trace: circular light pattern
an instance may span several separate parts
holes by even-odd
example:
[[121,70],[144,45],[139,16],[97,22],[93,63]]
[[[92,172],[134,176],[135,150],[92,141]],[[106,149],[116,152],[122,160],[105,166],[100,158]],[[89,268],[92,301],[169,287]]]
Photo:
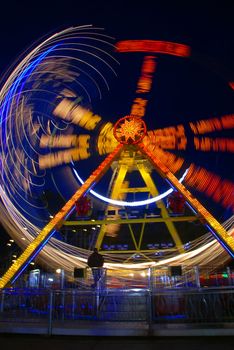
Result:
[[126,117],[119,119],[116,123],[114,127],[114,135],[118,142],[122,143],[123,144],[136,144],[142,141],[146,133],[146,126],[143,120],[142,119],[131,116],[126,116]]
[[[4,224],[19,245],[25,248],[33,239],[52,216],[45,194],[52,185],[64,198],[65,196],[61,188],[61,177],[56,181],[56,173],[63,174],[69,184],[76,182],[70,192],[78,185],[76,179],[83,183],[79,173],[79,161],[88,159],[95,153],[99,156],[104,156],[112,151],[117,142],[113,134],[113,123],[104,121],[100,115],[94,113],[92,108],[109,90],[109,81],[116,76],[115,72],[118,62],[113,56],[114,40],[91,26],[84,26],[66,29],[51,36],[25,55],[24,59],[15,68],[4,84],[0,92],[1,124],[1,197],[5,207],[2,211]],[[119,120],[124,123],[128,133],[124,133],[124,127],[114,131],[118,141],[129,143],[140,142],[144,136],[143,142],[151,151],[156,153],[169,168],[173,166],[173,174],[182,170],[183,161],[182,157],[188,141],[183,125],[148,131],[145,136],[145,125],[131,125],[131,120],[127,117]],[[66,271],[71,271],[74,266],[85,266],[89,252],[69,245],[52,237],[41,253],[42,259],[57,267],[59,263]],[[169,259],[164,259],[164,263],[179,263],[192,264],[211,259],[208,254],[216,243],[209,235],[209,248],[201,239],[192,245],[193,251]],[[174,190],[170,189],[155,197],[140,201],[115,200],[104,196],[92,190],[89,192],[101,200],[115,206],[142,206],[154,203],[168,195]],[[190,122],[189,132],[195,132],[194,149],[201,151],[208,149],[213,151],[222,146],[220,140],[200,139],[200,123]],[[193,178],[192,171],[198,171],[193,163],[184,173],[179,182],[185,181],[188,174],[191,185]],[[127,257],[113,256],[113,260],[108,255],[107,267],[114,269],[119,267],[108,262],[120,262]],[[134,107],[139,109],[145,101],[135,98]],[[229,114],[228,122],[223,116],[219,119],[231,130]],[[219,259],[221,248],[217,245],[213,257]],[[227,221],[226,228],[231,230],[233,223],[233,217]],[[225,140],[226,150],[230,150],[230,142]],[[130,264],[121,264],[121,268],[130,268]],[[158,264],[152,262],[142,266],[153,266]],[[139,129],[139,138],[134,132]],[[179,157],[175,156],[174,152],[179,151]],[[148,65],[153,63],[150,58]],[[212,125],[217,125],[216,119]]]
[[[171,188],[159,195],[145,200],[128,202],[129,201],[124,201],[112,199],[101,195],[93,190],[90,190],[90,193],[100,200],[110,204],[113,205],[127,207],[132,207],[145,206],[156,202],[166,197],[173,192],[173,188]],[[73,170],[77,178],[80,182],[82,184],[84,183],[83,179],[79,176],[78,172],[74,169]],[[184,179],[187,174],[188,170],[188,169],[187,169],[179,180],[180,184]]]
[[[82,102],[86,106],[91,105],[93,99],[98,100],[102,99],[102,93],[109,90],[108,78],[115,77],[116,73],[113,67],[119,63],[111,54],[114,46],[112,38],[105,35],[102,30],[95,29],[91,26],[82,26],[67,29],[51,36],[26,55],[26,56],[16,67],[2,87],[0,94],[1,102],[1,185],[5,193],[3,200],[10,199],[14,207],[27,219],[42,228],[47,222],[51,214],[48,210],[48,205],[44,193],[47,188],[46,180],[50,175],[49,168],[68,164],[77,157],[83,159],[90,156],[88,149],[90,138],[88,121],[81,118],[71,119],[76,110],[65,116],[60,116],[60,105],[64,103],[70,106]],[[76,136],[77,130],[84,126],[84,132]],[[97,117],[97,122],[102,121]]]

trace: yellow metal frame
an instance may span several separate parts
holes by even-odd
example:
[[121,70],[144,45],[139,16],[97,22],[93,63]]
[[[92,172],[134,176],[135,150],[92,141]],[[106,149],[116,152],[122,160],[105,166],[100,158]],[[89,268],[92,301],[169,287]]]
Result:
[[155,156],[145,147],[143,143],[136,146],[146,157],[160,174],[170,182],[172,186],[178,190],[184,197],[189,204],[193,207],[210,229],[215,238],[220,242],[233,258],[234,256],[234,239],[230,234],[229,236],[227,232],[224,228],[199,201],[195,198],[193,196],[186,188],[183,184],[181,184],[171,171],[160,161],[160,159]]
[[[91,175],[86,181],[65,205],[43,229],[20,256],[11,266],[2,277],[0,281],[0,288],[3,288],[7,285],[19,275],[27,265],[40,251],[55,231],[57,229],[62,225],[66,216],[68,216],[76,201],[88,191],[89,191],[94,184],[99,180],[108,169],[113,161],[120,153],[123,149],[123,145],[119,144],[116,148],[101,164]],[[234,240],[232,236],[229,236],[224,228],[202,205],[178,180],[162,162],[148,151],[145,146],[141,143],[135,147],[140,150],[149,160],[159,173],[165,178],[184,196],[187,201],[197,212],[204,221],[210,228],[215,237],[225,248],[231,256],[234,256]],[[169,218],[164,217],[163,220],[168,220]],[[125,179],[123,175],[121,179]],[[145,255],[146,258],[149,258]]]
[[71,226],[100,225],[114,224],[115,223],[120,224],[124,224],[143,223],[141,222],[148,223],[157,223],[161,222],[162,223],[166,221],[167,222],[181,222],[194,221],[199,220],[199,217],[195,216],[170,216],[172,217],[165,218],[161,217],[147,218],[120,218],[118,219],[106,218],[102,220],[94,220],[96,219],[89,220],[69,221],[65,221],[64,220],[63,225],[67,226]]
[[[111,191],[111,198],[117,199],[121,199],[123,198],[120,194],[119,188],[120,184],[122,188],[124,181],[128,168],[127,164],[123,163],[124,162],[119,161],[120,166],[120,170],[118,172],[112,188]],[[106,229],[107,225],[105,224],[103,225],[102,225],[96,242],[95,246],[99,251],[104,238],[104,237],[106,233]],[[106,209],[106,213],[110,210],[115,210],[115,207],[108,205]],[[114,225],[119,224],[115,221],[119,218],[116,214],[115,220],[116,219],[113,223],[108,222],[109,226],[110,224]]]
[[[150,171],[145,168],[144,163],[137,163],[137,166],[143,179],[149,189],[150,194],[154,197],[158,195],[159,195],[159,193],[150,175]],[[169,232],[173,239],[177,248],[178,248],[179,252],[182,253],[184,252],[183,245],[183,244],[180,238],[173,221],[165,220],[165,223]],[[157,207],[161,209],[161,214],[163,219],[167,219],[170,217],[166,208],[163,202],[164,201],[159,201],[156,203]]]
[[[111,191],[110,199],[117,199],[119,200],[123,198],[123,193],[139,192],[146,192],[153,197],[157,196],[159,193],[156,186],[153,181],[151,175],[151,170],[146,166],[147,160],[141,158],[134,152],[123,152],[119,161],[117,165],[117,175],[115,179],[114,185]],[[164,222],[172,238],[175,243],[176,247],[180,253],[184,252],[183,244],[181,240],[172,219],[170,221],[170,216],[162,200],[155,203],[157,207],[161,209],[161,213],[162,217],[160,221],[153,221],[156,222]],[[138,243],[131,224],[136,223],[136,221],[120,221],[118,216],[116,215],[115,221],[112,225],[118,225],[121,223],[128,223],[131,238],[136,251],[136,252],[141,253],[142,251],[141,247],[144,234],[145,225],[148,221],[144,219],[139,219],[138,223],[142,224],[141,230]],[[127,172],[133,170],[138,170],[146,186],[141,188],[125,187],[125,179]],[[107,225],[106,224],[101,227],[95,246],[100,251],[106,232]],[[108,206],[106,212],[109,210],[114,209],[112,206]],[[109,226],[112,223],[108,222]]]

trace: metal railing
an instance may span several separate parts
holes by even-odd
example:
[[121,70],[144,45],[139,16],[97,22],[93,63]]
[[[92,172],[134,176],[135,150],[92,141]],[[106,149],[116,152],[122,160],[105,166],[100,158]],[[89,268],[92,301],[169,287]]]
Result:
[[35,327],[44,327],[44,332],[51,334],[53,327],[57,327],[60,324],[68,326],[78,322],[93,321],[126,321],[131,322],[140,321],[146,323],[150,327],[155,324],[160,323],[185,323],[189,324],[210,323],[227,323],[234,322],[234,290],[230,288],[224,289],[198,289],[194,290],[182,289],[170,290],[153,293],[148,289],[128,290],[99,290],[91,291],[73,290],[3,289],[0,293],[0,325],[8,323],[15,326],[32,325]]
[[153,321],[162,323],[166,322],[175,323],[217,323],[234,322],[234,289],[212,289],[208,290],[202,289],[200,290],[187,290],[164,292],[159,293],[153,296]]
[[[101,283],[99,284],[104,284],[107,289],[117,289],[146,288],[152,291],[160,289],[183,288],[190,288],[234,286],[234,271],[227,267],[219,270],[215,270],[211,268],[202,268],[194,267],[190,268],[182,267],[179,274],[173,274],[170,267],[164,266],[156,267],[137,269],[124,269],[112,270],[103,268]],[[76,278],[72,272],[69,274],[65,274],[63,270],[59,269],[60,273],[44,273],[37,269],[29,272],[28,276],[22,275],[13,286],[21,288],[27,287],[32,288],[63,289],[73,288],[86,289],[91,288],[94,282],[91,269],[78,269],[83,277]]]
[[52,334],[55,327],[72,327],[77,324],[97,321],[101,323],[106,321],[119,322],[143,322],[150,329],[155,325],[168,323],[176,324],[180,323],[187,324],[213,324],[224,323],[229,324],[234,322],[234,274],[229,268],[214,272],[210,269],[200,271],[196,268],[182,270],[180,275],[172,275],[168,267],[144,269],[136,271],[123,271],[113,274],[105,268],[96,288],[92,288],[93,278],[91,270],[87,271],[83,278],[73,281],[68,286],[63,274],[45,275],[41,276],[37,270],[34,281],[41,281],[42,276],[44,282],[52,284],[47,284],[41,288],[38,282],[31,289],[29,284],[25,285],[22,281],[30,281],[25,278],[19,282],[19,287],[0,289],[0,332],[7,324],[13,327],[37,327],[44,334]]

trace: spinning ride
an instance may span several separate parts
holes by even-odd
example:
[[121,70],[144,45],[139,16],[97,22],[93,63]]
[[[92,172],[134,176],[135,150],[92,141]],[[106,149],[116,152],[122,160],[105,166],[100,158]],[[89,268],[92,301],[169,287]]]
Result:
[[[16,226],[22,232],[26,231],[28,247],[1,279],[0,286],[4,287],[7,283],[14,281],[32,259],[45,247],[41,253],[41,258],[70,270],[77,266],[85,266],[87,253],[82,250],[70,250],[67,245],[56,240],[48,241],[55,232],[60,230],[72,214],[76,202],[89,192],[109,203],[106,210],[129,207],[156,204],[161,211],[159,217],[149,218],[145,216],[130,222],[127,213],[125,218],[121,218],[116,210],[112,219],[104,222],[97,237],[96,246],[101,249],[105,233],[119,234],[120,224],[141,223],[143,228],[140,233],[138,243],[131,226],[129,226],[134,248],[126,252],[130,254],[126,259],[126,253],[123,261],[127,261],[137,253],[154,263],[141,247],[144,234],[144,226],[149,222],[164,222],[175,243],[174,251],[184,256],[184,245],[181,240],[174,222],[199,220],[203,222],[233,257],[233,238],[190,192],[183,186],[173,174],[181,177],[185,184],[209,196],[221,206],[233,209],[233,182],[229,179],[224,179],[203,167],[191,162],[191,154],[203,152],[224,152],[230,155],[233,151],[233,142],[228,133],[233,127],[234,119],[231,113],[190,122],[185,125],[181,123],[175,126],[164,126],[160,129],[153,129],[147,132],[142,118],[150,113],[151,92],[153,88],[153,76],[156,70],[156,56],[167,55],[184,60],[192,55],[189,46],[174,43],[144,40],[140,41],[123,41],[116,44],[116,52],[129,54],[145,52],[140,77],[136,83],[137,87],[129,116],[118,120],[113,133],[113,123],[103,121],[102,117],[90,110],[100,109],[101,90],[109,87],[104,72],[115,75],[115,71],[112,66],[117,64],[111,53],[113,47],[105,35],[93,32],[91,27],[69,28],[51,37],[36,48],[19,64],[3,86],[1,94],[2,100],[1,110],[2,120],[2,199],[9,214],[15,221],[9,233],[14,234]],[[179,191],[192,209],[192,214],[188,216],[174,217],[170,215],[162,198],[172,192],[173,188]],[[73,195],[56,215],[52,215],[43,197],[48,186],[52,186],[65,198]],[[112,163],[114,172],[110,179],[109,197],[90,190],[109,168]],[[80,188],[76,178],[82,181],[79,174],[83,167],[81,163],[86,167],[85,159],[89,159],[94,154],[93,169],[100,160],[94,158],[110,154],[92,173]],[[144,182],[144,186],[129,187],[131,178],[125,181],[126,173],[134,173],[139,172]],[[159,196],[158,177],[168,180],[169,186]],[[128,201],[125,197],[131,194],[147,194],[137,201]],[[221,138],[202,136],[212,133],[218,134],[221,132],[226,136]],[[232,84],[229,85],[227,101],[231,102]],[[66,179],[66,192],[60,183]],[[44,228],[43,222],[47,222],[50,216],[54,216]],[[152,174],[152,168],[156,168],[156,179]],[[111,251],[107,255],[121,252]],[[154,254],[160,249],[153,249]],[[85,129],[86,134],[80,133]],[[78,221],[80,225],[86,223]]]

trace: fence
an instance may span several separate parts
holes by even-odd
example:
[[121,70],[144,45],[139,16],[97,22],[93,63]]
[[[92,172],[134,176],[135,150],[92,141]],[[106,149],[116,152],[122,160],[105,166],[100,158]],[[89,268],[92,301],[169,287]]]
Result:
[[110,322],[142,322],[151,327],[155,324],[160,323],[164,324],[167,323],[173,324],[178,323],[194,324],[205,323],[229,323],[234,322],[234,290],[230,288],[222,289],[202,289],[196,290],[190,289],[174,289],[153,293],[149,289],[127,290],[96,290],[96,291],[29,289],[5,289],[0,292],[1,303],[0,308],[0,327],[7,323],[14,327],[18,326],[23,327],[29,327],[31,324],[39,329],[43,328],[43,333],[51,334],[54,327],[62,326],[63,327],[76,326],[87,321]]
[[172,270],[166,267],[148,269],[115,271],[104,270],[97,288],[91,288],[93,281],[92,274],[90,270],[80,278],[66,281],[64,274],[40,274],[39,269],[32,273],[30,286],[30,278],[23,277],[15,288],[8,288],[0,290],[0,333],[9,325],[8,329],[29,329],[34,328],[34,333],[53,334],[54,330],[59,327],[64,328],[84,326],[91,322],[96,322],[100,325],[106,322],[113,324],[117,322],[131,322],[131,324],[143,324],[150,329],[160,324],[223,324],[230,325],[234,320],[234,273],[228,268],[215,272],[211,269],[183,269],[176,268]]
[[179,323],[183,322],[188,323],[217,323],[234,322],[234,289],[222,289],[202,290],[185,290],[170,292],[159,293],[153,296],[153,317],[154,321],[162,323],[167,322],[173,323],[174,322]]
[[[152,292],[159,289],[181,288],[212,287],[234,286],[234,271],[227,267],[219,270],[215,270],[211,268],[201,268],[195,267],[189,268],[177,266],[173,267],[162,266],[156,267],[137,269],[121,269],[115,270],[107,269],[103,269],[103,278],[106,288],[111,289],[149,288]],[[93,277],[90,269],[83,269],[83,272],[78,270],[78,275],[82,276],[77,278],[76,279],[75,274],[65,275],[63,270],[59,269],[59,273],[43,273],[38,269],[30,271],[29,276],[22,275],[16,282],[14,286],[21,288],[27,287],[34,288],[47,288],[54,289],[81,288],[88,289],[93,283]]]

